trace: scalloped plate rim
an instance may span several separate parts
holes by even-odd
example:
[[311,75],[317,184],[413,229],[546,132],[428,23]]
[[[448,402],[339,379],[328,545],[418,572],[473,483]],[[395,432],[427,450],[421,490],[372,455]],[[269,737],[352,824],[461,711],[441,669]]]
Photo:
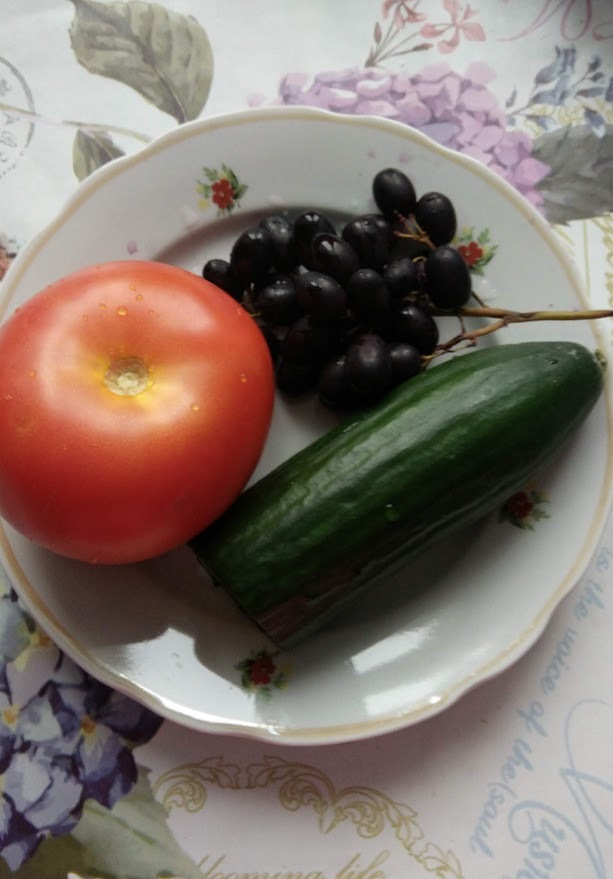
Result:
[[[365,738],[400,729],[438,714],[457,701],[479,683],[488,680],[507,669],[526,653],[544,631],[555,609],[580,578],[595,550],[605,524],[613,492],[613,478],[603,488],[588,533],[571,569],[547,602],[513,643],[505,645],[497,656],[446,692],[397,712],[367,720],[319,727],[279,728],[264,723],[217,720],[210,713],[190,711],[133,682],[127,675],[96,659],[36,601],[36,588],[15,574],[15,561],[3,527],[0,534],[0,546],[9,578],[27,608],[38,622],[49,631],[60,648],[87,671],[108,685],[139,701],[165,718],[194,729],[211,733],[238,735],[277,743],[303,745],[341,742]],[[71,213],[117,175],[141,164],[157,152],[171,149],[175,144],[213,130],[260,121],[295,118],[333,124],[348,124],[400,135],[404,140],[426,146],[437,154],[469,169],[488,184],[496,186],[538,231],[562,266],[579,300],[585,302],[586,298],[577,267],[561,246],[549,224],[512,186],[474,159],[438,144],[422,133],[394,121],[370,116],[349,116],[311,108],[276,107],[263,110],[245,110],[193,121],[166,132],[134,154],[114,159],[81,182],[52,221],[25,245],[5,276],[0,304],[0,317],[4,317],[11,293],[18,285],[26,268]],[[607,391],[608,458],[611,462],[611,428],[613,416],[610,395]],[[601,339],[598,329],[594,329],[595,337]]]

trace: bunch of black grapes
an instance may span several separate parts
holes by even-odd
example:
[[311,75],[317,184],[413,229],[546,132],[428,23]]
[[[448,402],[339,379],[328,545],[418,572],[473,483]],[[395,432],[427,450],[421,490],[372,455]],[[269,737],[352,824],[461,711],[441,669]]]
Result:
[[456,312],[471,296],[470,271],[462,255],[451,244],[457,228],[455,208],[446,194],[430,191],[418,198],[411,180],[399,169],[387,168],[375,175],[371,188],[379,212],[356,216],[339,228],[319,210],[308,210],[293,218],[280,212],[266,216],[256,226],[246,229],[233,243],[229,260],[211,259],[204,266],[202,275],[250,308],[267,340],[275,362],[277,388],[291,397],[316,392],[324,405],[338,410],[368,407],[382,398],[390,388],[418,374],[439,343],[439,331],[431,311]]

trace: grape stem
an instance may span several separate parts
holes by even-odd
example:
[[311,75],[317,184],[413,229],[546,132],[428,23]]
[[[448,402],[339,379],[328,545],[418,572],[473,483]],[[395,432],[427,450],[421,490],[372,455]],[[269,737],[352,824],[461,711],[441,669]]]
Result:
[[402,232],[397,230],[394,233],[396,237],[414,240],[425,245],[431,250],[435,250],[436,248],[426,231],[421,228],[414,215],[410,215],[406,217],[396,212],[396,219],[402,223],[406,231]]
[[[462,332],[438,346],[434,356],[438,353],[443,353],[450,350],[463,342],[471,346],[475,345],[477,338],[488,335],[513,323],[521,323],[552,320],[557,321],[592,320],[613,317],[613,310],[550,310],[521,312],[492,307],[471,307],[465,306],[453,312],[432,308],[431,313],[436,316],[449,316],[454,315],[459,318],[462,326]],[[463,322],[463,318],[492,318],[492,323],[474,330],[465,330]]]

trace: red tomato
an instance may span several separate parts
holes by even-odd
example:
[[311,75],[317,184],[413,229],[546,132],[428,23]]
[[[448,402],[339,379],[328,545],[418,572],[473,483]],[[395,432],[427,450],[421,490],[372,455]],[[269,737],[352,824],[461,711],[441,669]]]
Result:
[[34,296],[0,327],[0,514],[28,538],[62,555],[94,563],[126,563],[152,557],[188,540],[221,514],[242,490],[260,457],[271,420],[274,391],[272,364],[264,338],[247,311],[221,290],[194,274],[158,262],[128,261],[94,265],[63,278]]

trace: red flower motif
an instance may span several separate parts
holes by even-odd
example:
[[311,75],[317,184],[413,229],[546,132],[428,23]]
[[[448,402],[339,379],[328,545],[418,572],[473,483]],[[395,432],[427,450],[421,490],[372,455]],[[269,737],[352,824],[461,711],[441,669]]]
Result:
[[211,187],[213,202],[222,210],[228,209],[234,203],[235,195],[233,188],[230,182],[227,178],[224,177],[214,182]]
[[458,250],[469,266],[474,266],[483,257],[484,253],[483,248],[475,241],[470,241],[467,245],[463,244],[458,247]]
[[272,676],[275,671],[275,664],[273,660],[269,655],[263,654],[254,659],[250,667],[250,679],[253,685],[265,685],[271,682]]
[[518,519],[524,519],[531,515],[535,506],[525,491],[520,491],[508,500],[505,505],[508,514]]

